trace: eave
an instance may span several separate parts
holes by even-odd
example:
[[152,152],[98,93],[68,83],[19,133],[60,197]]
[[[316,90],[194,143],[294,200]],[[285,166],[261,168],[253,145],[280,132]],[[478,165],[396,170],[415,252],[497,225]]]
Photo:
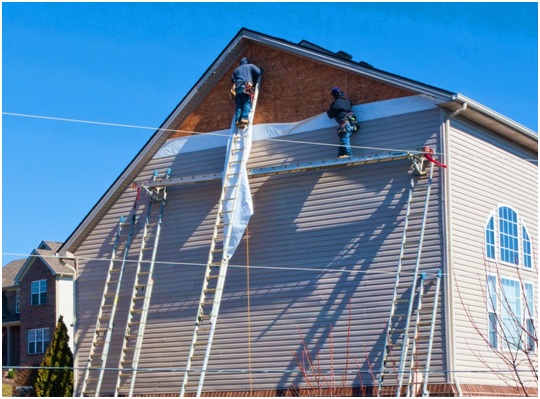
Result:
[[437,104],[442,108],[452,113],[462,109],[464,104],[467,104],[465,110],[458,115],[492,131],[497,134],[523,146],[523,147],[536,153],[538,152],[538,135],[533,131],[467,97],[458,93],[453,95],[452,101]]

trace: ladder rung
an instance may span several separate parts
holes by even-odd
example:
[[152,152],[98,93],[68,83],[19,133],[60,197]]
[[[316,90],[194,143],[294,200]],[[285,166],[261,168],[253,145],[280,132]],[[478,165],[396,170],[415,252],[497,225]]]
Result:
[[417,323],[420,326],[428,326],[432,324],[431,321],[431,320],[427,321],[421,321]]
[[405,317],[408,315],[406,314],[393,314],[392,317]]
[[403,329],[391,329],[390,331],[393,333],[401,333],[406,331]]
[[205,289],[204,292],[207,293],[214,293],[216,292],[216,288],[211,288],[209,289]]

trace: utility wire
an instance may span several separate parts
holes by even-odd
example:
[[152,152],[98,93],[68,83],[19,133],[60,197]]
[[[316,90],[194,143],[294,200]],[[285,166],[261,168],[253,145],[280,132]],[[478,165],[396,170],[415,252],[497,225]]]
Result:
[[[3,115],[39,119],[67,122],[88,124],[137,129],[165,132],[172,132],[185,133],[189,135],[207,135],[221,137],[229,137],[229,134],[223,134],[211,132],[200,132],[174,129],[160,128],[145,126],[125,124],[84,120],[67,118],[55,117],[29,114],[6,112],[2,112]],[[339,144],[326,143],[309,141],[303,141],[275,138],[267,138],[260,141],[269,141],[293,143],[308,145],[314,145],[330,147],[339,147]],[[401,149],[378,147],[359,146],[351,145],[351,148],[360,149],[364,149],[382,151],[416,151],[418,150]],[[504,159],[498,156],[484,156],[483,158]],[[538,162],[538,159],[524,159],[528,161]],[[441,156],[445,154],[441,152],[435,152],[434,154]],[[458,154],[453,156],[459,157],[461,155]],[[463,157],[469,157],[469,155],[463,155]]]
[[[323,273],[343,273],[354,274],[377,275],[383,275],[395,276],[395,272],[388,272],[373,270],[348,270],[328,268],[326,267],[320,268],[293,267],[269,265],[251,265],[229,264],[229,267],[236,268],[264,269],[286,271],[307,271]],[[110,258],[95,258],[78,256],[73,258],[69,257],[60,257],[52,255],[47,255],[31,254],[29,255],[17,253],[11,253],[7,252],[1,254],[8,256],[20,256],[28,258],[35,257],[62,259],[74,259],[88,261],[110,262]],[[155,265],[156,264],[178,266],[184,266],[207,267],[206,263],[179,262],[165,261],[160,261],[154,260]],[[135,259],[133,260],[126,260],[126,263],[136,263],[139,261]],[[414,275],[414,272],[408,273],[401,273],[407,276],[407,274]],[[437,271],[433,271],[432,275],[437,275]],[[151,261],[140,261],[143,263],[148,263]],[[432,274],[426,273],[429,277]],[[449,275],[445,273],[442,275]]]
[[[460,370],[434,369],[430,368],[430,374],[473,373],[514,373],[537,372],[537,369],[514,369],[508,370],[472,369]],[[167,367],[169,368],[140,368],[94,367],[90,367],[90,370],[120,371],[134,371],[151,373],[152,372],[185,372],[186,368]],[[2,369],[35,369],[58,370],[86,370],[88,367],[78,367],[30,366],[2,366]],[[323,373],[345,373],[349,374],[368,373],[379,372],[376,370],[369,370],[357,369],[351,370],[330,368],[326,369],[322,368],[316,371]],[[255,368],[250,371],[254,373],[271,374],[279,373],[281,374],[290,373],[301,373],[300,369],[265,369]],[[192,369],[189,370],[197,372],[202,371],[217,373],[249,373],[250,369]],[[398,374],[398,371],[387,371],[386,374]],[[408,371],[404,371],[401,373],[408,373]]]

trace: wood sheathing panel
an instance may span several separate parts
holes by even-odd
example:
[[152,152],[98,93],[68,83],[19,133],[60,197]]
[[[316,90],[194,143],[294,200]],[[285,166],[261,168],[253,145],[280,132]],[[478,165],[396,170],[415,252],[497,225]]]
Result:
[[234,112],[234,101],[229,98],[229,91],[231,87],[231,75],[244,55],[249,61],[263,69],[263,75],[254,124],[294,122],[311,117],[326,110],[331,102],[330,89],[334,86],[340,86],[352,100],[353,105],[409,96],[416,93],[379,82],[342,70],[262,45],[251,43],[238,59],[196,109],[181,125],[172,138],[184,136],[190,132],[208,132],[229,128]]

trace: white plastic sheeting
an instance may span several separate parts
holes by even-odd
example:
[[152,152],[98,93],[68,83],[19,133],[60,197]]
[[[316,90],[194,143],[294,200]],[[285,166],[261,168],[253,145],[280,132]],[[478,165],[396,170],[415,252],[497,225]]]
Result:
[[[246,165],[249,157],[252,141],[252,124],[246,130],[241,132],[241,137],[235,144],[233,134],[229,139],[225,168],[232,162],[231,166],[228,173],[232,176],[227,181],[227,177],[223,175],[223,185],[236,186],[230,190],[225,196],[234,195],[234,200],[223,202],[223,208],[224,213],[223,219],[227,227],[224,231],[224,237],[225,237],[223,257],[227,260],[231,258],[240,242],[249,222],[250,218],[254,211],[252,198],[250,190]],[[243,151],[231,151],[231,147],[239,148],[243,146]]]
[[[324,112],[313,117],[294,123],[284,123],[249,125],[245,131],[241,131],[242,136],[240,140],[234,142],[234,125],[228,130],[224,130],[170,140],[157,152],[154,158],[160,158],[179,155],[185,153],[220,147],[227,145],[227,156],[225,162],[225,169],[232,162],[229,172],[231,176],[227,182],[227,176],[223,176],[223,186],[236,186],[225,193],[225,198],[236,197],[231,201],[223,201],[223,220],[227,227],[224,232],[223,259],[228,260],[232,257],[248,225],[250,218],[254,211],[246,167],[253,140],[262,140],[336,127],[335,121],[328,118]],[[353,110],[359,121],[371,120],[434,108],[436,107],[434,101],[425,95],[408,97],[354,106]],[[243,151],[231,151],[231,146],[238,148],[244,147]]]
[[[354,106],[353,110],[360,122],[388,117],[435,108],[437,108],[433,99],[424,95],[419,95],[358,105]],[[179,154],[226,146],[230,135],[230,130],[222,130],[202,134],[168,140],[156,154],[153,158],[160,158],[174,156]],[[299,122],[289,123],[260,124],[254,126],[251,135],[254,141],[276,138],[294,134],[336,127],[336,122],[328,118],[325,112]]]

